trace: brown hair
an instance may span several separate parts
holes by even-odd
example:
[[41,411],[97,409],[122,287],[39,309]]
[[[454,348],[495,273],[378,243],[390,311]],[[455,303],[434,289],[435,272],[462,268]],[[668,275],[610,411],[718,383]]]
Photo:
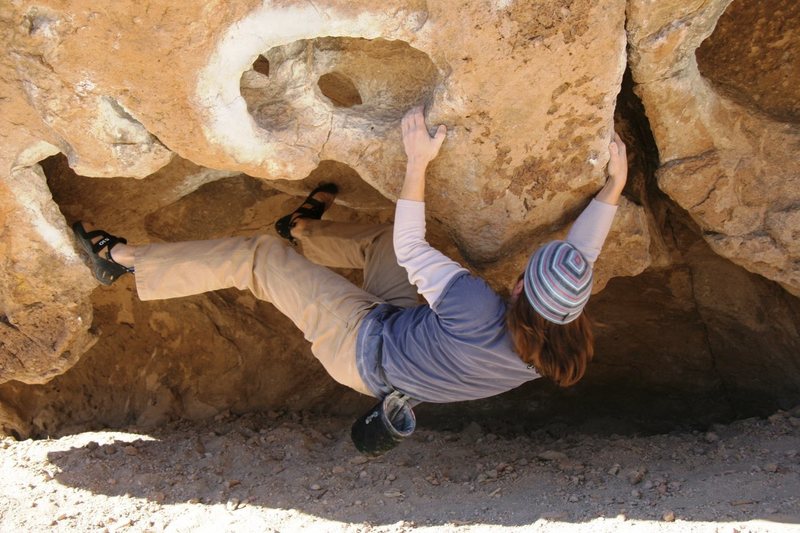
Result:
[[561,325],[546,320],[533,309],[524,294],[520,294],[509,306],[506,316],[506,321],[515,350],[523,361],[533,366],[539,374],[552,380],[561,387],[568,387],[578,382],[583,376],[594,353],[594,339],[589,318],[584,311],[574,321]]

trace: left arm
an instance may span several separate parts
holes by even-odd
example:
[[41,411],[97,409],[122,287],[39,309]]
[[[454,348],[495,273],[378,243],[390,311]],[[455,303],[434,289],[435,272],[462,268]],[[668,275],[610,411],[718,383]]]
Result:
[[406,269],[410,281],[432,307],[437,302],[450,281],[456,275],[467,270],[429,245],[425,238],[425,174],[428,163],[437,156],[446,134],[446,126],[440,125],[434,137],[429,136],[421,106],[409,111],[402,120],[402,132],[404,147],[408,158],[404,182],[396,208],[393,238],[395,252],[399,264]]
[[424,202],[425,186],[425,174],[428,164],[437,156],[446,135],[446,127],[442,125],[438,126],[435,136],[431,137],[428,132],[421,106],[411,109],[404,117],[401,123],[403,142],[407,158],[406,174],[400,195],[401,199]]

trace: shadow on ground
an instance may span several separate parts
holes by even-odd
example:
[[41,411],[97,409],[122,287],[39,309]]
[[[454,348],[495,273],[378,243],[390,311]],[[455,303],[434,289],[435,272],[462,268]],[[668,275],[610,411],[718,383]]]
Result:
[[472,423],[458,433],[420,429],[407,441],[381,458],[369,460],[357,454],[348,437],[349,419],[253,414],[195,424],[180,421],[147,436],[115,433],[83,434],[80,446],[47,454],[48,461],[59,469],[52,481],[98,495],[139,498],[162,507],[190,503],[200,506],[226,505],[228,512],[290,510],[314,517],[347,523],[441,525],[488,524],[519,527],[541,519],[577,523],[623,515],[629,520],[679,520],[704,522],[762,520],[800,524],[800,430],[796,411],[779,413],[766,420],[749,419],[703,432],[677,433],[645,437],[568,434],[554,436],[546,429],[512,438],[499,437]]

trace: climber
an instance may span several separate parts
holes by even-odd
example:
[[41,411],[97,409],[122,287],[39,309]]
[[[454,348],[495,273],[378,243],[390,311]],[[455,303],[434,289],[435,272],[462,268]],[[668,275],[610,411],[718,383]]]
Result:
[[[289,241],[301,243],[305,258],[276,237],[267,235],[192,242],[128,245],[125,240],[101,231],[87,231],[79,221],[72,225],[77,239],[86,252],[98,281],[108,285],[125,273],[133,273],[141,300],[175,298],[230,287],[250,290],[257,298],[271,302],[298,326],[312,346],[312,351],[334,379],[362,393],[381,399],[395,397],[389,420],[400,410],[408,417],[406,402],[452,402],[496,395],[544,375],[563,387],[580,381],[593,354],[593,339],[589,320],[583,310],[592,290],[592,268],[609,230],[627,177],[626,148],[617,134],[609,145],[608,181],[573,224],[565,240],[549,242],[534,251],[506,301],[479,278],[425,242],[425,175],[427,166],[437,155],[447,133],[442,125],[430,136],[420,107],[410,110],[402,120],[402,137],[407,159],[405,178],[396,208],[394,225],[364,225],[320,220],[339,192],[334,184],[324,184],[312,191],[299,208],[276,223],[277,234]],[[361,268],[365,271],[362,289],[325,267]],[[413,430],[413,420],[406,420],[405,430]],[[417,292],[426,302],[419,305]]]

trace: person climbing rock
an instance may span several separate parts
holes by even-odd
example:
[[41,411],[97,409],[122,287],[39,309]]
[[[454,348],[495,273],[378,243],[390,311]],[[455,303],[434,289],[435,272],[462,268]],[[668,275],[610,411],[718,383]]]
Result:
[[[357,447],[367,453],[382,453],[415,428],[412,406],[419,402],[453,402],[494,396],[542,376],[564,387],[580,381],[594,352],[590,321],[583,311],[591,292],[593,266],[610,229],[627,176],[626,148],[617,134],[609,145],[608,181],[574,222],[565,240],[548,242],[534,251],[506,301],[481,279],[428,244],[425,239],[425,179],[427,165],[437,156],[447,133],[443,124],[430,136],[421,106],[406,113],[400,126],[408,165],[392,225],[355,224],[320,220],[333,203],[339,188],[329,182],[314,189],[299,208],[277,221],[275,230],[285,241],[302,243],[303,256],[279,237],[268,235],[188,242],[133,245],[103,231],[88,231],[80,221],[72,226],[98,281],[109,285],[125,273],[133,273],[140,300],[154,300],[181,297],[231,287],[251,291],[257,298],[268,301],[293,321],[311,344],[312,352],[336,381],[381,402],[354,425],[352,435]],[[364,270],[364,286],[358,287],[326,267],[358,268]]]

